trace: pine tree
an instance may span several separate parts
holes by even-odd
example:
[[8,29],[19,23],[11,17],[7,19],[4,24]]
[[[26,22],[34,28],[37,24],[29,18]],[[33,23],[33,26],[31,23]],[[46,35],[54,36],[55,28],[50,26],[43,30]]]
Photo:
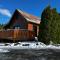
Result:
[[40,28],[39,35],[38,37],[39,41],[46,43],[44,44],[49,44],[50,41],[53,41],[53,43],[60,43],[60,36],[59,38],[60,34],[60,19],[59,15],[56,10],[57,9],[51,9],[49,5],[47,8],[46,7],[42,13],[41,18]]

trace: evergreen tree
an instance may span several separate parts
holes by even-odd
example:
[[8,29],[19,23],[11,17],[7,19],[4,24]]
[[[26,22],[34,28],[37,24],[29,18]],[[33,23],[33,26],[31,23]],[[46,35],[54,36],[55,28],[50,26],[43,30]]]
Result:
[[0,29],[3,29],[4,25],[2,24],[0,24]]
[[60,43],[60,36],[59,38],[60,34],[60,26],[59,22],[60,24],[60,19],[59,15],[56,11],[56,9],[51,9],[49,5],[46,9],[44,9],[43,13],[42,11],[41,20],[40,27],[39,36],[38,37],[39,41],[46,43],[44,44],[49,44],[50,41],[53,41],[53,43]]

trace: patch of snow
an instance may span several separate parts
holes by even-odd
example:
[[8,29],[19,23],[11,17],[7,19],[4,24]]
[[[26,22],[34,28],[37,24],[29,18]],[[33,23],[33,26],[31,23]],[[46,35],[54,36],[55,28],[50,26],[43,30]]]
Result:
[[5,53],[10,52],[8,50],[0,49],[0,53]]

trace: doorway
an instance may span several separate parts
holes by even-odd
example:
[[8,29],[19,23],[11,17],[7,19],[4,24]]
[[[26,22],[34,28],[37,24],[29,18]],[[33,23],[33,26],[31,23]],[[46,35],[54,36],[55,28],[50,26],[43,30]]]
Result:
[[36,38],[37,36],[37,26],[34,26],[34,34]]

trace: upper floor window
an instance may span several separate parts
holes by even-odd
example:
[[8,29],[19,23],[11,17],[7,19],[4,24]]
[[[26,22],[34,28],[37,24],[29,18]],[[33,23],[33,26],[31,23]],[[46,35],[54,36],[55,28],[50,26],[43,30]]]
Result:
[[31,30],[32,32],[33,28],[33,24],[30,24],[29,22],[28,26],[28,30]]
[[18,27],[14,26],[13,29],[20,29],[20,27]]
[[20,24],[16,24],[12,27],[15,29],[20,29]]

